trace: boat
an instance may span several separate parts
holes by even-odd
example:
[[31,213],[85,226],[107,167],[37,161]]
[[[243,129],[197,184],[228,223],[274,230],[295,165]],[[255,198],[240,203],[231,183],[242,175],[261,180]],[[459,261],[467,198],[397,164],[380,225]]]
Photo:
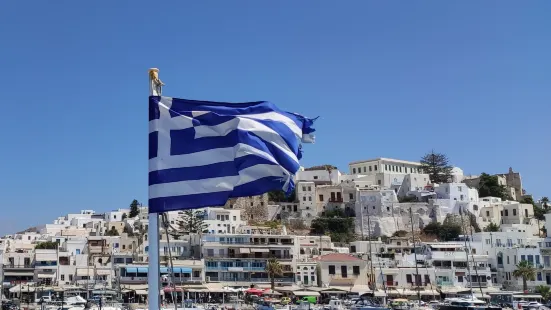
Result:
[[496,306],[488,306],[485,301],[480,300],[473,296],[470,298],[446,298],[444,303],[437,308],[440,310],[500,310],[503,308]]
[[358,300],[349,308],[352,310],[388,310],[389,308],[379,304],[370,299],[367,299],[363,298]]

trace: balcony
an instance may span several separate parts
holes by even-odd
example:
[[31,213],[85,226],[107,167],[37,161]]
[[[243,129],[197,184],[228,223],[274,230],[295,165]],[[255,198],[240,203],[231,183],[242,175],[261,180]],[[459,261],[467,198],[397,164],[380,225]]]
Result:
[[4,269],[34,269],[35,264],[18,264],[10,263],[12,264],[8,264],[4,265]]
[[241,254],[214,254],[208,255],[208,254],[203,257],[206,259],[237,259],[256,260],[254,259],[263,260],[267,260],[271,258],[275,258],[279,260],[292,260],[292,256],[290,255],[277,255],[265,254],[261,255]]
[[398,287],[398,282],[394,281],[385,281],[385,286],[389,288],[396,287]]
[[472,287],[480,287],[484,288],[488,287],[488,282],[473,282],[471,283]]
[[450,286],[454,286],[454,283],[451,281],[445,281],[437,280],[437,283],[435,283],[439,286],[444,286],[442,287]]
[[[143,284],[148,282],[148,277],[120,277],[119,280],[121,284]],[[204,280],[200,277],[174,277],[174,281],[176,284],[180,284],[193,283],[201,282]]]
[[240,271],[250,271],[263,272],[265,271],[265,267],[230,267],[210,266],[206,266],[206,270],[209,271],[235,271],[233,272]]
[[332,203],[341,203],[343,202],[343,198],[341,197],[338,197],[334,198],[330,198],[328,201]]

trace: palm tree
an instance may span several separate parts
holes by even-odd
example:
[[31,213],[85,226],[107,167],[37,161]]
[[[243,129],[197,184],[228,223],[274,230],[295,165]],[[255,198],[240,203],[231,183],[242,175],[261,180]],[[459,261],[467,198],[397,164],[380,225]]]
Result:
[[536,270],[532,264],[532,263],[522,260],[524,261],[519,262],[516,267],[517,269],[513,272],[513,276],[518,279],[518,278],[522,278],[523,282],[523,290],[526,291],[528,290],[527,282],[528,280],[533,281],[535,281],[536,274]]
[[276,258],[270,258],[267,263],[265,270],[270,278],[272,292],[275,288],[275,278],[276,276],[280,276],[283,274],[283,270],[282,266]]
[[535,288],[535,291],[540,294],[545,301],[548,301],[551,295],[551,287],[550,287],[546,285],[540,285]]

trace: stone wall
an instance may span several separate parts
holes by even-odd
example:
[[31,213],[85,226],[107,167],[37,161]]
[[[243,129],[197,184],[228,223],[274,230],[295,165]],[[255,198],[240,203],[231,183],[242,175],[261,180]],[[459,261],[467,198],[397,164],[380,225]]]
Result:
[[263,194],[265,195],[235,198],[229,199],[224,208],[227,209],[237,209],[241,210],[241,215],[243,220],[250,221],[264,221],[269,220],[268,215],[268,194]]

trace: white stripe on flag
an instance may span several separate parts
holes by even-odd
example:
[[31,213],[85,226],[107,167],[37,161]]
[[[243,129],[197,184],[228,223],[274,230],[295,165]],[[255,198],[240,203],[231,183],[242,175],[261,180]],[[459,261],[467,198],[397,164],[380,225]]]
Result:
[[229,176],[196,180],[183,181],[177,182],[157,184],[149,186],[149,199],[163,197],[178,196],[229,191],[234,190],[232,184],[240,185],[249,183],[262,178],[272,176],[281,177],[283,181],[291,177],[280,166],[260,164],[241,170],[239,176]]
[[255,155],[267,159],[275,164],[279,164],[272,155],[257,149],[249,145],[240,143],[233,147],[213,149],[203,151],[189,154],[178,155],[174,155],[164,159],[156,157],[149,160],[149,172],[154,171],[175,168],[179,168],[201,166],[224,162],[232,161],[236,158],[248,155]]

